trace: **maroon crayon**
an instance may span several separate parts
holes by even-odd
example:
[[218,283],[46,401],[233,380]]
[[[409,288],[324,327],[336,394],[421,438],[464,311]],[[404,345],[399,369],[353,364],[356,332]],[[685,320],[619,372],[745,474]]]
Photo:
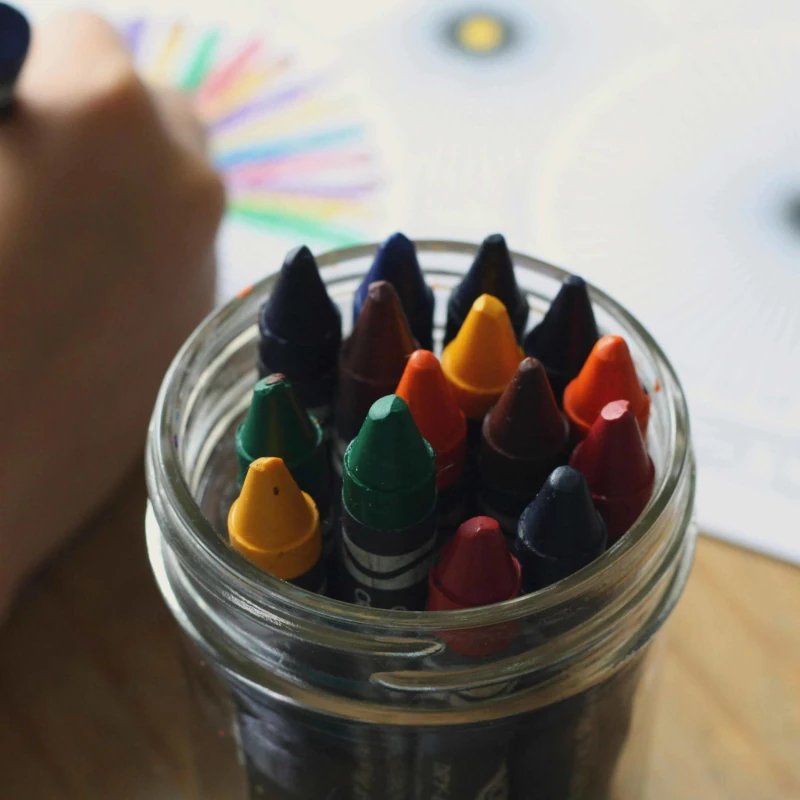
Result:
[[514,376],[496,404],[484,418],[479,456],[480,484],[479,497],[482,513],[497,519],[507,536],[515,537],[518,517],[534,498],[552,471],[557,467],[566,464],[569,456],[569,426],[555,399],[544,367],[537,359],[528,357],[521,362]]
[[385,280],[370,284],[364,304],[351,334],[343,343],[339,361],[338,394],[336,410],[336,450],[339,457],[343,455],[348,443],[357,435],[373,403],[382,397],[393,394],[403,374],[408,358],[418,347],[394,287]]
[[628,400],[616,400],[604,406],[585,439],[575,450],[569,464],[586,476],[595,506],[607,524],[609,545],[618,540],[634,523],[648,503],[653,489],[655,473],[653,461],[649,456],[635,416]]

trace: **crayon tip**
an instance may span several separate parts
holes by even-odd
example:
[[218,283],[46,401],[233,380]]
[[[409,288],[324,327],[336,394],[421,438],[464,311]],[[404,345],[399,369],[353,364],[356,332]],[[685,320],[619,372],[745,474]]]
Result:
[[396,392],[407,404],[421,434],[432,446],[436,454],[437,488],[442,489],[455,483],[463,474],[466,456],[466,421],[463,413],[456,403],[438,360],[430,350],[417,350],[410,357]]
[[376,383],[397,383],[405,367],[408,357],[417,348],[398,297],[392,285],[384,280],[370,285],[363,309],[346,344],[343,355],[349,370]]
[[518,596],[521,588],[521,572],[519,563],[509,550],[499,524],[490,517],[478,516],[464,522],[444,549],[438,561],[431,570],[428,600],[428,610],[442,610],[471,608],[502,602]]
[[259,313],[258,369],[261,376],[276,372],[284,373],[292,382],[294,390],[302,407],[309,408],[330,409],[335,393],[339,353],[341,341],[341,316],[338,308],[329,297],[313,256],[306,246],[288,252],[270,296],[261,305]]
[[285,580],[291,580],[311,570],[319,561],[322,549],[319,515],[314,501],[298,487],[282,459],[270,457],[256,459],[250,466],[239,497],[232,505],[228,517],[228,528],[231,545],[267,572]]
[[606,404],[592,426],[586,439],[577,446],[570,460],[570,465],[586,476],[596,507],[606,521],[610,543],[615,541],[629,529],[647,505],[653,489],[655,473],[653,461],[648,454],[637,422],[628,401],[620,400]]
[[285,340],[296,342],[314,342],[332,337],[339,339],[341,335],[341,319],[339,309],[330,298],[321,277],[314,257],[308,247],[301,246],[288,252],[271,295],[262,306],[260,314],[260,325],[262,333],[269,332]]
[[320,425],[299,404],[289,381],[281,373],[274,373],[256,383],[247,416],[237,430],[235,444],[240,466],[240,486],[243,481],[250,463],[257,458],[269,455],[282,458],[290,470],[313,454],[323,443],[323,433]]
[[389,282],[380,281],[369,285],[366,300],[352,332],[342,345],[339,366],[339,390],[336,419],[337,431],[342,439],[349,441],[357,434],[372,404],[381,397],[394,392],[406,366],[407,359],[417,347],[396,292]]
[[642,436],[646,437],[650,406],[650,399],[640,383],[627,343],[621,336],[607,335],[598,340],[578,376],[567,385],[564,394],[564,411],[578,436],[583,439],[606,403],[621,399],[628,400],[641,428]]
[[518,344],[504,305],[500,300],[488,294],[483,294],[474,303],[455,339],[446,346],[442,355],[442,369],[452,389],[457,403],[468,418],[474,419],[482,417],[497,400],[512,377],[524,355]]
[[524,591],[531,591],[566,577],[587,565],[604,551],[608,539],[605,524],[593,505],[589,488],[583,475],[571,467],[563,466],[553,471],[536,497],[527,507],[520,517],[516,543],[516,554],[522,566]]
[[568,429],[566,419],[559,410],[542,363],[536,359],[528,357],[521,361],[514,375],[495,406],[488,414],[484,423],[487,438],[498,448],[508,454],[520,457],[526,457],[533,453],[551,454],[567,447]]
[[406,402],[396,395],[389,395],[376,401],[370,408],[361,430],[346,450],[343,463],[343,502],[352,516],[367,526],[380,529],[398,530],[413,525],[431,511],[435,502],[435,458],[433,449],[419,432]]
[[521,337],[526,325],[529,311],[527,300],[519,288],[514,271],[513,264],[505,239],[501,234],[491,234],[484,239],[469,270],[461,282],[453,289],[448,304],[448,314],[445,335],[445,344],[449,343],[457,334],[475,300],[482,294],[489,294],[497,298],[504,304],[516,336]]
[[486,490],[517,496],[520,500],[517,512],[535,495],[553,469],[567,462],[569,443],[569,427],[566,419],[557,406],[544,367],[538,360],[528,357],[523,360],[495,406],[489,412],[483,422],[479,461],[480,471]]
[[432,349],[432,341],[434,305],[434,295],[431,287],[427,285],[418,261],[415,246],[406,236],[399,232],[391,235],[379,248],[374,261],[355,293],[353,301],[353,318],[357,319],[365,302],[370,284],[379,281],[388,281],[395,288],[408,321],[413,335],[424,349]]
[[557,399],[560,404],[565,386],[578,375],[599,336],[595,318],[585,281],[577,275],[571,275],[566,278],[541,322],[529,332],[525,339],[524,348],[528,355],[538,358],[545,366]]
[[30,24],[24,14],[14,7],[5,3],[0,3],[0,84],[12,84],[16,79],[23,65],[29,48],[31,36]]

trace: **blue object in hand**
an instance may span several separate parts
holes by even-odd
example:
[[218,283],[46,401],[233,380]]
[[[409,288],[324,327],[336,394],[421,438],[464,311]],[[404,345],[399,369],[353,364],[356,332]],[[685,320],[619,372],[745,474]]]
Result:
[[4,3],[0,3],[0,118],[8,115],[12,107],[16,82],[26,57],[29,48],[31,35],[30,25],[26,17],[17,9]]

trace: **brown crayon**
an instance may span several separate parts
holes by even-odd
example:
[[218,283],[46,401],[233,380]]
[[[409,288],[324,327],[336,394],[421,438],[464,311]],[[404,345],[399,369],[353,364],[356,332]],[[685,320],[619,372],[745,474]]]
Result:
[[521,362],[514,376],[497,403],[484,418],[479,458],[480,483],[479,500],[481,512],[498,520],[506,536],[515,537],[519,515],[534,498],[550,474],[556,467],[566,464],[569,456],[569,426],[565,416],[559,410],[543,365],[536,359],[528,357]]
[[338,464],[349,442],[357,435],[373,403],[379,399],[394,392],[403,374],[408,358],[419,347],[414,339],[398,296],[392,285],[384,280],[370,284],[365,302],[351,334],[343,343],[339,363],[338,395],[336,410],[336,452]]

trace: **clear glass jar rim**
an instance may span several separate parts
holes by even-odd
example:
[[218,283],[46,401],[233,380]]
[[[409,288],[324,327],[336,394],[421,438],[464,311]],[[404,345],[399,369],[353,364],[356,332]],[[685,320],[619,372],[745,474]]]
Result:
[[[459,611],[419,612],[376,609],[354,605],[312,594],[262,572],[227,545],[204,516],[185,479],[171,430],[180,380],[198,340],[202,339],[211,325],[221,323],[234,316],[252,290],[267,289],[275,279],[276,273],[269,275],[208,316],[189,337],[173,361],[163,380],[150,424],[146,460],[149,495],[163,536],[182,564],[202,580],[199,571],[216,575],[215,585],[228,587],[227,598],[234,589],[245,603],[268,614],[280,609],[309,615],[318,620],[356,628],[373,627],[423,633],[493,625],[544,612],[551,607],[570,602],[597,585],[655,535],[654,526],[669,505],[686,470],[692,468],[688,410],[683,390],[672,366],[650,333],[621,305],[587,281],[592,300],[632,329],[656,365],[669,412],[667,466],[647,511],[615,545],[579,573],[546,589],[495,605]],[[316,258],[321,269],[336,264],[375,253],[377,242],[325,252]],[[477,244],[443,240],[415,240],[418,251],[448,252],[472,255],[477,252]],[[572,273],[512,250],[513,261],[561,282]],[[682,537],[686,536],[687,518]]]

